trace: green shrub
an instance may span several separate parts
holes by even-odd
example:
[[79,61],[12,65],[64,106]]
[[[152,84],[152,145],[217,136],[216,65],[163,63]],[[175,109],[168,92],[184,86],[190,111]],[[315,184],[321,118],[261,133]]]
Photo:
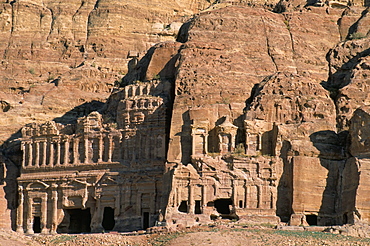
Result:
[[27,71],[31,74],[34,75],[35,73],[35,72],[34,68],[31,68]]
[[354,39],[361,39],[366,37],[366,35],[362,33],[358,32],[352,34],[350,34],[349,39],[353,40]]

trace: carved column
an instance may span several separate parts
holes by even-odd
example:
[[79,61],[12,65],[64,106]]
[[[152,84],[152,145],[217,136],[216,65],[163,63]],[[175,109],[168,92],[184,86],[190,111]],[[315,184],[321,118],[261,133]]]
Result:
[[101,204],[100,197],[101,199],[100,195],[96,197],[95,210],[94,214],[93,215],[91,226],[92,228],[91,227],[92,232],[100,232],[104,231],[104,228],[102,226],[102,220],[103,212],[104,212],[101,208]]
[[128,148],[129,150],[128,141],[129,141],[127,137],[125,137],[123,141],[124,145],[124,155],[123,159],[126,160],[128,160],[129,159],[128,154]]
[[24,142],[21,142],[21,149],[23,153],[22,160],[22,167],[25,167],[26,165],[26,147]]
[[195,153],[195,135],[192,131],[191,135],[192,141],[192,150],[191,154],[194,155]]
[[180,188],[176,187],[175,198],[174,197],[175,202],[175,206],[178,207],[181,203],[180,194],[179,193],[179,189]]
[[133,160],[138,159],[140,159],[141,144],[142,140],[142,135],[140,134],[136,134],[136,141],[134,142],[135,144],[134,151],[134,155]]
[[40,225],[42,235],[47,233],[47,227],[46,229],[47,223],[47,211],[48,213],[47,206],[47,194],[46,194],[42,197],[41,198],[41,212]]
[[257,150],[262,150],[262,135],[258,133],[257,136]]
[[48,144],[49,142],[49,166],[53,167],[54,165],[54,142],[53,144],[52,139],[49,139]]
[[121,194],[122,186],[120,185],[118,185],[118,189],[116,190],[116,194],[117,194],[115,198],[115,208],[114,215],[115,219],[119,216],[120,212],[121,198]]
[[26,227],[27,225],[26,232],[28,234],[34,234],[33,227],[33,222],[32,209],[32,205],[33,201],[31,197],[28,197],[27,202],[26,219]]
[[43,149],[42,162],[41,166],[45,167],[46,165],[47,146],[47,142],[46,139],[43,143]]
[[259,193],[261,194],[260,199],[260,208],[265,209],[270,209],[271,207],[271,196],[269,188],[267,185],[261,185],[260,188],[261,192]]
[[125,210],[125,209],[129,206],[131,202],[130,197],[131,199],[131,189],[130,184],[126,184],[122,187],[123,191],[123,199],[122,199],[123,201],[122,206],[124,212]]
[[207,203],[207,187],[208,186],[204,185],[202,187],[202,205],[201,203],[202,207],[202,214],[203,212],[203,208]]
[[[150,148],[153,147],[149,144],[151,143],[146,140],[144,143],[145,144],[144,147],[145,152],[144,153],[144,158],[146,159],[150,159]],[[148,139],[148,135],[150,134],[146,135],[146,139]]]
[[88,148],[89,140],[87,135],[86,135],[82,138],[84,138],[84,164],[86,164],[89,162],[88,158],[89,160],[88,151],[89,153]]
[[236,147],[235,140],[235,135],[231,133],[230,135],[231,139],[231,143],[230,150],[231,152],[234,151],[235,147]]
[[126,142],[126,154],[127,160],[131,160],[132,159],[132,155],[131,140],[133,140],[129,138],[125,140]]
[[238,205],[237,196],[237,192],[238,180],[231,179],[232,195],[232,202],[233,206],[237,207]]
[[118,158],[120,162],[123,158],[123,147],[122,134],[119,139],[117,145],[118,143],[119,148],[118,149]]
[[107,162],[112,162],[113,145],[113,136],[109,135],[108,136],[108,158]]
[[245,208],[249,207],[247,206],[248,198],[248,187],[246,183],[246,182],[245,180],[244,187],[244,208]]
[[39,143],[37,140],[35,143],[35,151],[34,149],[35,153],[35,166],[38,167],[39,167],[40,163],[39,163],[40,161],[39,156],[40,158]]
[[78,138],[74,138],[73,141],[73,164],[77,164],[79,161],[79,140]]
[[194,214],[195,210],[194,197],[194,188],[190,181],[189,184],[189,191],[188,196],[189,194],[188,202],[189,206],[188,211],[190,214]]
[[273,194],[277,194],[271,189],[275,189],[274,188],[270,188],[269,190],[270,192],[269,196],[270,194],[270,208],[272,209],[276,209],[276,204],[275,195]]
[[67,137],[65,138],[64,147],[64,159],[63,164],[65,165],[69,164],[69,137]]
[[222,154],[224,154],[223,144],[223,140],[221,134],[218,134],[218,151]]
[[28,166],[31,167],[32,165],[33,158],[33,154],[32,143],[28,143]]
[[138,95],[137,90],[137,86],[132,86],[132,96],[137,96]]
[[137,193],[135,194],[137,194],[136,201],[136,215],[138,216],[142,216],[141,211],[142,205],[141,207],[142,203],[142,193],[140,192],[136,189]]
[[61,152],[60,143],[59,139],[58,138],[56,145],[57,143],[56,154],[56,161],[55,165],[58,166],[60,165],[60,159],[61,155],[60,150]]
[[58,206],[57,208],[58,202],[58,194],[57,189],[58,185],[54,184],[53,184],[51,188],[52,188],[52,198],[51,196],[52,202],[52,213],[51,224],[50,233],[55,234],[57,229],[58,223],[57,225],[58,216],[57,218]]
[[99,135],[98,144],[98,163],[101,162],[103,162],[103,149],[104,151],[103,139],[102,134]]
[[[155,142],[155,138],[152,136],[151,135],[149,142],[150,142],[150,146],[156,146]],[[155,155],[154,148],[151,148],[150,155],[150,159],[152,159],[156,157]]]
[[258,185],[256,186],[258,194],[257,197],[257,206],[255,207],[260,208],[261,208],[261,198],[262,194],[261,187]]
[[19,200],[19,204],[17,210],[17,226],[16,231],[19,232],[23,233],[24,232],[23,227],[23,215],[24,199],[23,188],[20,184],[18,190]]
[[208,135],[210,134],[203,134],[204,140],[204,154],[207,154],[208,152]]
[[250,191],[250,186],[246,186],[245,189],[245,208],[249,208],[251,207],[250,202],[251,198]]
[[125,88],[124,86],[124,98],[128,98],[129,97],[128,90],[129,89],[127,85]]

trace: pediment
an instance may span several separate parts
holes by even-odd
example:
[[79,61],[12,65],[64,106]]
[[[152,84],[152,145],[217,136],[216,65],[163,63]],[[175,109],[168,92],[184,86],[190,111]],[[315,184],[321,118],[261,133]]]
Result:
[[29,190],[44,190],[50,188],[48,187],[50,186],[45,183],[41,181],[36,181],[34,182],[33,182],[27,185],[26,189]]

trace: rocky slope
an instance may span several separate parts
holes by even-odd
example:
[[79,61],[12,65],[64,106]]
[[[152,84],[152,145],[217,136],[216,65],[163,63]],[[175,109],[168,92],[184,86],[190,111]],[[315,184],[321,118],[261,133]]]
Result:
[[[348,213],[356,208],[369,218],[365,199],[348,198],[359,187],[366,192],[367,183],[356,176],[357,159],[368,153],[361,123],[351,125],[351,119],[366,118],[368,110],[360,107],[368,104],[369,44],[368,12],[361,5],[343,9],[339,8],[310,6],[303,7],[301,3],[290,2],[289,8],[274,8],[274,4],[268,8],[250,7],[242,1],[221,2],[189,19],[191,15],[212,6],[209,1],[137,1],[126,3],[100,0],[64,3],[27,1],[2,2],[0,15],[2,64],[0,90],[0,143],[7,141],[1,148],[4,156],[0,160],[7,168],[8,208],[15,209],[15,180],[18,170],[11,165],[20,165],[19,152],[15,152],[17,132],[25,123],[54,119],[62,123],[70,123],[94,110],[99,110],[115,118],[110,109],[115,108],[115,90],[120,86],[153,79],[167,80],[174,85],[172,115],[169,132],[167,163],[189,163],[192,158],[192,124],[198,121],[207,121],[211,130],[222,123],[221,119],[226,116],[240,129],[253,120],[256,133],[272,132],[277,126],[280,145],[263,147],[260,154],[277,156],[282,162],[277,190],[281,196],[277,207],[292,207],[279,213],[282,218],[305,210],[298,204],[309,203],[308,208],[330,216],[340,211]],[[238,131],[236,144],[244,144],[247,137]],[[360,139],[349,147],[348,129],[352,139]],[[340,202],[347,197],[351,204],[346,207]],[[113,91],[107,105],[103,103]],[[316,175],[298,176],[303,172]],[[367,161],[362,161],[364,171]],[[319,208],[323,203],[328,205],[324,208]],[[339,181],[343,177],[343,187]]]

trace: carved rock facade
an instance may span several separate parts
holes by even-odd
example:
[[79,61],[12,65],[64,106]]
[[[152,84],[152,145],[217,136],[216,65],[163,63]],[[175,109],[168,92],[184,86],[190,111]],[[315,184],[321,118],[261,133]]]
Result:
[[[229,7],[200,14],[182,27],[177,41],[156,45],[131,70],[125,77],[121,88],[113,92],[102,110],[78,119],[77,124],[63,125],[53,122],[26,125],[22,130],[21,146],[22,154],[21,174],[18,180],[17,230],[27,232],[78,232],[110,230],[132,230],[143,229],[164,222],[169,226],[202,224],[218,218],[244,220],[255,223],[267,222],[276,224],[282,221],[294,225],[336,225],[370,220],[370,207],[367,203],[368,125],[369,115],[365,98],[367,87],[360,87],[368,75],[368,39],[342,42],[328,54],[330,78],[324,82],[327,68],[324,57],[329,47],[340,41],[341,36],[329,31],[328,41],[314,45],[303,33],[318,33],[310,27],[300,25],[304,18],[326,19],[314,13],[297,14],[288,19],[281,15],[264,10],[244,7]],[[349,100],[350,110],[339,106],[341,96]],[[325,30],[337,29],[333,21],[326,20]],[[244,33],[237,37],[238,30],[256,30],[262,33]],[[365,92],[359,99],[352,95],[363,88]],[[282,40],[280,45],[271,40]],[[247,38],[255,43],[246,43]]]
[[22,130],[22,145],[23,158],[21,175],[18,179],[19,189],[19,205],[17,211],[17,231],[23,231],[27,233],[40,232],[99,232],[105,230],[134,230],[144,227],[152,226],[157,219],[160,206],[162,190],[163,164],[165,159],[167,108],[171,99],[164,95],[169,95],[170,88],[165,82],[153,81],[143,84],[131,85],[116,93],[117,105],[117,119],[110,123],[104,124],[101,113],[93,112],[87,116],[79,119],[77,125],[61,125],[52,121],[44,124],[32,124],[25,126]]

